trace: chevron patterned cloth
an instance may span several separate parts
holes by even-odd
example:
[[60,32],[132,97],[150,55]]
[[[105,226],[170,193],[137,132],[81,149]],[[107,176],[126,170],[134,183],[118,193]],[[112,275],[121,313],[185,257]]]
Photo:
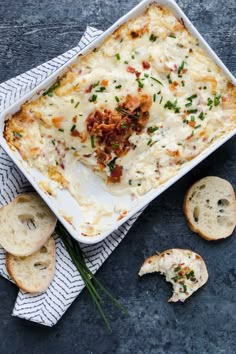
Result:
[[[46,292],[38,295],[31,295],[25,292],[19,291],[13,311],[13,315],[25,319],[48,326],[52,326],[56,324],[68,308],[84,288],[84,284],[79,274],[66,251],[62,242],[59,237],[55,234],[56,250],[56,266],[55,275],[53,280]],[[0,84],[0,111],[2,111],[36,86],[50,75],[103,32],[88,26],[83,36],[77,47],[56,58],[12,79]],[[0,207],[7,204],[20,193],[31,191],[32,187],[4,151],[0,148]],[[139,212],[103,241],[95,245],[80,245],[87,257],[87,265],[94,274],[125,236],[129,229],[141,213]],[[6,270],[5,263],[5,252],[0,246],[0,274],[9,280],[11,280]]]

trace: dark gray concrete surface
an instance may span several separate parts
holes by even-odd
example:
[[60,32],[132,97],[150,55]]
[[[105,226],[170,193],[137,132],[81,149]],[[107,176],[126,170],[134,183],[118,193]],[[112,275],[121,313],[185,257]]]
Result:
[[[108,354],[112,353],[159,354],[206,354],[236,354],[236,234],[226,240],[210,244],[191,232],[187,227],[182,211],[183,196],[186,190],[196,179],[208,175],[216,175],[227,179],[236,186],[236,138],[226,144],[153,202],[135,224],[125,239],[109,258],[98,273],[98,278],[122,300],[129,311],[129,316],[124,316],[108,302],[105,306],[113,327],[113,333],[109,334],[91,303],[86,289],[73,304],[55,328],[48,328],[11,317],[11,313],[17,293],[16,287],[4,279],[0,279],[0,354],[17,353],[51,353]],[[76,45],[87,24],[105,29],[139,2],[135,0],[83,0],[1,0],[0,5],[0,83],[60,54]],[[170,304],[166,302],[171,292],[171,288],[161,276],[148,276],[142,279],[138,279],[137,273],[144,258],[158,250],[162,250],[173,247],[190,248],[202,255],[208,265],[209,277],[207,285],[183,304]],[[230,70],[236,75],[236,2],[232,0],[178,0],[179,4]]]

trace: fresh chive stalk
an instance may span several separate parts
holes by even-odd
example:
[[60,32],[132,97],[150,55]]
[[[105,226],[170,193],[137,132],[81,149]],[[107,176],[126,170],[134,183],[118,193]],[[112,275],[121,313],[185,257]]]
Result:
[[102,292],[107,295],[112,302],[121,310],[126,314],[128,314],[127,309],[115,299],[111,293],[100,283],[86,265],[85,256],[79,245],[79,243],[71,237],[67,230],[63,227],[61,223],[58,222],[56,228],[56,233],[60,236],[63,243],[67,251],[70,256],[72,261],[80,274],[83,281],[91,297],[91,299],[97,308],[106,325],[110,332],[112,331],[109,321],[102,307],[103,300],[101,296],[98,292],[97,288]]

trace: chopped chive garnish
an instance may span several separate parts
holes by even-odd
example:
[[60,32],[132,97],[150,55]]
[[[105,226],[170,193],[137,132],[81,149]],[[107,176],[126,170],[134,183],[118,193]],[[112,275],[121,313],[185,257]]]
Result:
[[144,86],[144,85],[140,79],[136,79],[136,80],[138,83],[139,88],[143,88]]
[[135,56],[133,55],[130,57],[133,59],[135,59]]
[[148,129],[148,133],[153,133],[160,128],[156,127],[149,127]]
[[208,88],[205,86],[202,88],[205,90]]
[[185,62],[186,61],[182,61],[182,62],[178,69],[178,75],[180,75],[184,68]]
[[17,137],[21,138],[24,136],[19,132],[14,132],[16,131],[13,132],[14,136],[18,136]]
[[74,108],[77,108],[80,103],[81,102],[77,102]]
[[61,128],[57,129],[61,132],[64,132],[64,129]]
[[169,37],[174,38],[176,38],[175,34],[173,33],[172,32],[169,36]]
[[144,76],[146,78],[150,77],[149,76],[149,74],[145,73]]
[[153,97],[153,102],[157,101],[156,100],[156,94],[154,94]]
[[122,86],[123,85],[119,85],[115,86],[116,89],[120,89]]
[[187,287],[184,282],[180,282],[181,286],[182,284],[183,290],[181,291],[180,289],[180,292],[185,293],[187,292]]
[[70,102],[73,104],[74,103],[74,99],[72,98]]
[[159,102],[160,105],[162,103],[163,97],[162,95]]
[[75,130],[76,126],[75,123],[71,128],[71,132],[73,132]]
[[51,141],[54,146],[55,146],[55,139]]
[[132,185],[132,180],[129,180],[129,185]]
[[115,166],[115,164],[117,157],[113,158],[107,165],[109,168],[110,172],[112,172],[114,170]]
[[193,113],[197,113],[197,109],[190,109],[192,110],[187,110],[187,113],[192,114]]
[[182,86],[185,86],[185,82],[182,80],[181,82]]
[[195,116],[191,116],[190,118],[192,123],[193,122],[195,121]]
[[192,102],[188,102],[188,103],[184,105],[187,107],[188,107],[192,105]]
[[97,98],[97,95],[93,94],[91,98],[88,100],[91,102],[95,102]]
[[52,86],[46,91],[43,93],[43,96],[47,95],[51,97],[53,96],[52,92],[60,86],[60,82],[55,83],[53,86]]
[[121,58],[119,53],[117,53],[116,56],[117,60],[120,60]]
[[205,116],[203,112],[202,111],[199,115],[199,118],[202,120],[206,119],[205,118]]
[[191,101],[195,98],[197,98],[197,94],[195,94],[187,98],[187,100]]
[[92,85],[93,88],[96,88],[98,85],[99,87],[100,81],[97,82]]
[[195,125],[195,129],[197,129],[201,127],[201,124],[200,124],[196,126]]
[[76,150],[76,148],[72,146],[71,147],[72,150]]
[[210,98],[208,98],[207,103],[208,106],[211,106],[213,104],[213,100]]
[[158,83],[163,86],[163,84],[157,79],[152,76],[150,76],[150,78]]
[[90,138],[91,142],[91,147],[94,148],[95,148],[94,137],[95,136],[91,136]]
[[112,146],[114,148],[118,148],[119,146],[119,144],[117,143],[113,143]]
[[118,97],[116,96],[115,95],[115,99],[118,103],[120,101]]
[[220,101],[221,95],[218,95],[217,97],[217,94],[214,98],[214,106],[218,106],[220,103]]
[[149,40],[153,42],[156,41],[157,38],[158,37],[153,34],[151,34],[149,38]]
[[126,123],[122,122],[121,124],[121,128],[124,129],[126,129],[127,126]]
[[124,61],[124,64],[128,64],[128,61]]
[[170,74],[168,74],[167,77],[169,84],[173,83],[172,82],[171,77],[170,79]]
[[164,108],[166,108],[170,110],[172,110],[172,109],[176,112],[174,113],[179,113],[180,111],[180,107],[177,106],[177,99],[173,102],[169,101],[169,100],[165,103]]
[[106,89],[106,87],[102,86],[98,89],[94,91],[97,92],[104,92]]
[[152,141],[152,139],[150,139],[147,144],[148,145],[150,145]]

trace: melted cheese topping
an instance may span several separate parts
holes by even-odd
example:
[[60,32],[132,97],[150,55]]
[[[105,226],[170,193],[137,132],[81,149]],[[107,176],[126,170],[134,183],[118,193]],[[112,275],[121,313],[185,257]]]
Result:
[[[21,110],[6,123],[5,136],[10,145],[16,147],[31,166],[36,168],[64,188],[68,188],[79,203],[83,203],[79,189],[79,182],[74,182],[73,171],[76,163],[82,162],[96,173],[106,182],[111,174],[110,162],[116,158],[115,164],[122,167],[122,174],[118,183],[109,183],[105,186],[109,192],[116,195],[129,194],[133,196],[142,195],[161,184],[177,173],[181,166],[196,156],[224,133],[235,128],[236,117],[235,112],[235,89],[222,72],[198,45],[198,41],[187,31],[182,23],[167,9],[152,4],[143,15],[129,21],[113,33],[99,48],[84,56],[79,56],[76,62],[58,83],[45,92],[41,98],[23,105]],[[148,120],[144,126],[141,133],[133,132],[128,141],[132,147],[126,154],[117,157],[114,149],[111,154],[108,161],[101,167],[97,160],[96,150],[102,144],[88,133],[86,118],[98,110],[116,112],[127,96],[138,97],[142,93],[152,99]]]

